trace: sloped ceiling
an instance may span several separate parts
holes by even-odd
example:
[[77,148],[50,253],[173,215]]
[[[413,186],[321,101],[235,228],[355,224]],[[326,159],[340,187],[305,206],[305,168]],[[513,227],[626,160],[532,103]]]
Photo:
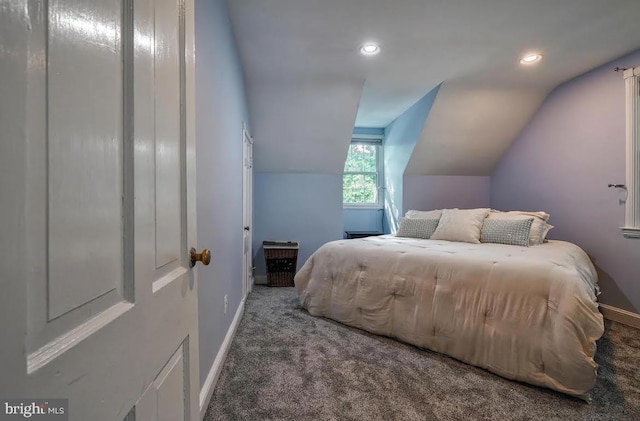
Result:
[[[488,175],[550,90],[562,82],[640,47],[640,0],[395,0],[229,0],[229,9],[244,68],[255,147],[256,171],[302,171],[324,173],[341,173],[352,127],[385,127],[435,86],[443,82],[407,169],[410,174]],[[375,57],[364,57],[357,53],[360,45],[369,39],[380,43],[383,51]],[[517,60],[528,51],[540,51],[545,58],[535,66],[523,67]]]
[[547,90],[539,89],[501,88],[497,87],[492,89],[457,82],[446,82],[441,86],[404,174],[418,175],[490,175],[498,162],[544,99]]

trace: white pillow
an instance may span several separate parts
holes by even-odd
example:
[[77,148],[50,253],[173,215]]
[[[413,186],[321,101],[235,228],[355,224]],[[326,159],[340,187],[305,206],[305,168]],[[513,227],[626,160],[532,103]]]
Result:
[[439,219],[442,213],[442,210],[421,211],[415,210],[410,210],[406,212],[405,217],[411,219]]
[[481,229],[485,218],[489,214],[490,209],[481,208],[479,209],[443,209],[438,226],[431,238],[433,240],[443,240],[473,243],[479,243]]
[[542,227],[540,237],[541,238],[541,242],[547,242],[546,237],[548,233],[554,226],[547,223]]
[[545,222],[549,220],[550,214],[546,212],[542,211],[508,211],[502,212],[504,211],[494,210],[492,209],[491,213],[499,213],[509,215],[521,215],[529,217],[533,217],[541,219],[545,221]]
[[515,211],[503,212],[495,210],[492,210],[487,218],[490,219],[517,220],[524,220],[534,218],[530,231],[529,244],[532,245],[538,245],[543,243],[547,233],[553,226],[546,223],[549,217],[548,213],[541,211],[537,212],[519,211]]

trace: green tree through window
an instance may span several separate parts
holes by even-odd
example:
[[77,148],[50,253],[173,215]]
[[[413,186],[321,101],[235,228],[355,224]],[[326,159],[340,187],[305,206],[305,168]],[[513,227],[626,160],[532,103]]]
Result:
[[347,205],[351,204],[356,205],[374,205],[378,203],[378,181],[379,175],[378,162],[379,145],[375,144],[357,143],[351,143],[349,148],[344,170],[343,179],[343,203]]

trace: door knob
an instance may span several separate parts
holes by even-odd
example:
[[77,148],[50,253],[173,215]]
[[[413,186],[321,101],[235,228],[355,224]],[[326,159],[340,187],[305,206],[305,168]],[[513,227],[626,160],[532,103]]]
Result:
[[250,229],[250,227],[249,226],[245,226],[244,229],[245,231],[249,231]]
[[196,249],[191,247],[190,252],[190,257],[191,267],[195,266],[196,262],[201,262],[204,266],[209,265],[209,264],[211,260],[211,252],[207,249],[203,249],[202,253],[197,253]]

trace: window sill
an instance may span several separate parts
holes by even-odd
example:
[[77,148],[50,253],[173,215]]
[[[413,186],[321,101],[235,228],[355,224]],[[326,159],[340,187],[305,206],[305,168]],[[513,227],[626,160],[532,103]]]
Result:
[[355,210],[381,210],[384,208],[379,205],[348,205],[344,204],[342,209]]
[[624,237],[629,238],[640,238],[640,228],[622,227],[621,229],[623,232]]

